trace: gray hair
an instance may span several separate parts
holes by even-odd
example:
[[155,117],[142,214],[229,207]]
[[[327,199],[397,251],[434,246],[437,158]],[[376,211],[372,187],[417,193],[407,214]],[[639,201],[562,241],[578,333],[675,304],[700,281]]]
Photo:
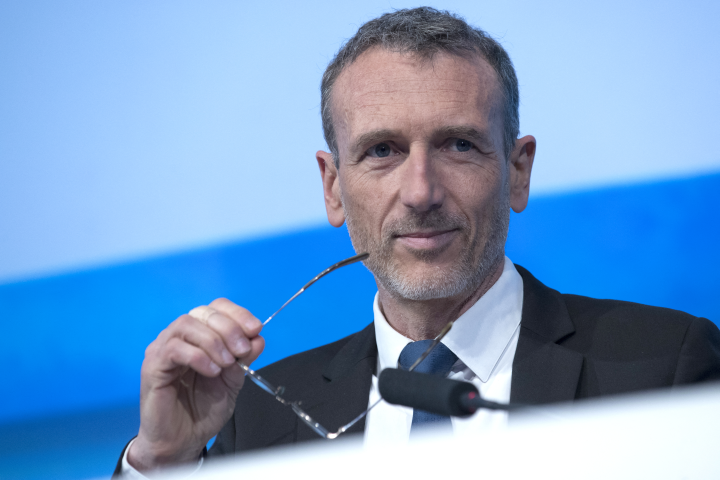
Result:
[[321,115],[325,140],[333,156],[335,164],[339,168],[339,155],[336,136],[332,120],[331,103],[332,88],[343,69],[353,63],[362,53],[376,46],[399,53],[408,53],[430,60],[439,51],[466,58],[476,55],[482,56],[497,73],[504,99],[504,120],[503,145],[505,157],[509,158],[519,132],[519,94],[517,77],[512,63],[507,53],[500,44],[481,29],[471,27],[464,19],[447,11],[440,11],[430,7],[420,7],[413,9],[404,9],[385,14],[362,25],[356,34],[344,44],[328,66],[323,76],[321,86]]

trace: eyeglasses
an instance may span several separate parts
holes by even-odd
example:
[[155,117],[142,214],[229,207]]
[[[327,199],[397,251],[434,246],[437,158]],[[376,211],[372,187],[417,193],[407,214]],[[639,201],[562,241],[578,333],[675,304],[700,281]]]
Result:
[[[300,408],[299,403],[286,400],[283,396],[286,388],[282,386],[275,387],[256,372],[239,360],[236,363],[241,367],[254,383],[284,405],[290,407],[301,420],[320,436],[331,440],[336,438],[346,431],[367,415],[369,411],[381,402],[382,398],[373,403],[362,413],[347,424],[341,427],[335,432],[331,432],[316,421]],[[342,267],[364,260],[369,257],[369,253],[362,253],[343,260],[325,269],[307,283],[264,322],[263,326],[269,322],[291,302],[322,277]],[[454,321],[450,321],[439,333],[428,348],[411,366],[408,370],[412,371],[428,356],[442,339],[451,329]]]

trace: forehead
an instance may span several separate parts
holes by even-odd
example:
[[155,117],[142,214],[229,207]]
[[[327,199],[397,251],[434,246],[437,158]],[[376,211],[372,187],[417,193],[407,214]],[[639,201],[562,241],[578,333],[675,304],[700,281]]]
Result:
[[374,48],[362,54],[355,62],[344,69],[333,87],[332,100],[333,121],[340,142],[370,129],[402,129],[435,128],[450,124],[464,125],[473,124],[486,130],[493,130],[501,117],[502,105],[502,94],[496,73],[486,61],[476,54],[467,58],[440,52],[431,59],[422,59],[415,55],[398,53],[379,48]]

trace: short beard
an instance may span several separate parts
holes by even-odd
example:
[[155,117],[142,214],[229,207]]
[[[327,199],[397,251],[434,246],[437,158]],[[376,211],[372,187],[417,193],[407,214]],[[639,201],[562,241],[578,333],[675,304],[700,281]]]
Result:
[[[470,238],[470,226],[466,218],[459,215],[446,213],[440,209],[422,213],[411,213],[387,226],[380,241],[373,239],[369,232],[363,229],[345,209],[347,226],[354,249],[358,252],[367,252],[371,255],[364,263],[374,275],[378,283],[394,297],[417,301],[421,301],[452,297],[476,290],[492,272],[504,255],[504,247],[508,233],[510,204],[508,188],[504,188],[500,194],[501,198],[496,204],[489,222],[481,226],[474,238]],[[456,262],[448,270],[428,266],[427,273],[418,278],[410,278],[402,273],[402,266],[392,255],[393,244],[397,235],[413,232],[421,228],[443,231],[457,229],[460,233],[465,247]],[[429,261],[438,256],[443,250],[415,252],[416,259],[423,261]],[[485,246],[478,253],[478,244],[486,238]]]

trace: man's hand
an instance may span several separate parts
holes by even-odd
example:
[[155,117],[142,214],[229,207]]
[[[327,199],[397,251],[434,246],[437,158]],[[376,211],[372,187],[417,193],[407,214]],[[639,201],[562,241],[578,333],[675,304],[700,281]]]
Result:
[[175,320],[147,347],[141,373],[141,423],[139,433],[128,453],[128,462],[139,471],[146,471],[165,466],[197,461],[206,443],[219,431],[232,415],[238,393],[244,382],[244,372],[236,363],[236,358],[249,365],[264,349],[264,339],[258,335],[262,327],[261,322],[248,311],[226,299],[217,299],[208,306],[199,307]]

